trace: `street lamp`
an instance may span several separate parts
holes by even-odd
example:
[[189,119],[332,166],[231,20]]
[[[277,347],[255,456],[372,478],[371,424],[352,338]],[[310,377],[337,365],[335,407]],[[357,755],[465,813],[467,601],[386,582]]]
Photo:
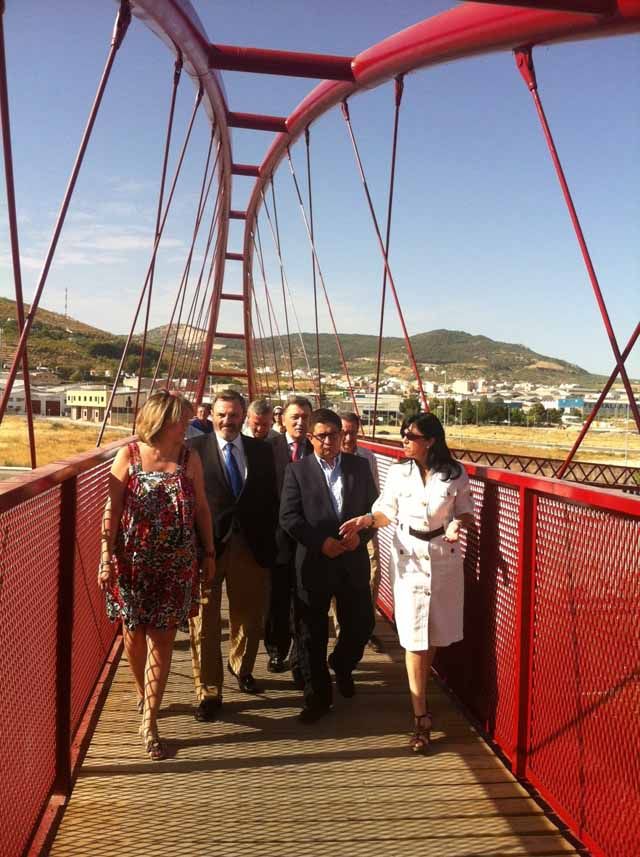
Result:
[[446,428],[447,422],[447,370],[445,369],[440,372],[444,375],[444,424]]

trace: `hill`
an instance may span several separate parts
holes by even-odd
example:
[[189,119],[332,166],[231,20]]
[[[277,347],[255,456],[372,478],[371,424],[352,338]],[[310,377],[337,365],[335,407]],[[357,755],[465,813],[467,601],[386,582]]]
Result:
[[[426,368],[425,377],[440,381],[445,368],[450,381],[456,377],[481,377],[538,383],[558,383],[567,382],[598,385],[602,378],[566,361],[537,353],[523,345],[504,342],[464,332],[440,329],[414,335],[411,339],[417,362]],[[92,370],[116,370],[126,339],[46,309],[39,309],[29,342],[30,367],[46,366],[65,378],[85,376]],[[340,334],[340,340],[352,375],[374,375],[378,344],[377,336],[364,334]],[[1,360],[4,364],[10,361],[18,337],[14,301],[0,297]],[[383,342],[383,374],[411,377],[404,340],[400,337],[384,337]],[[220,340],[215,344],[214,365],[237,368],[244,364],[242,341]],[[341,366],[334,335],[320,334],[321,369],[326,372],[340,372]],[[148,366],[155,365],[167,326],[150,329],[148,336]],[[194,351],[198,351],[206,332],[181,326],[178,339],[189,341]],[[295,368],[306,369],[306,361],[298,335],[291,337]],[[140,352],[139,337],[135,337],[125,367],[126,371],[136,371]],[[311,366],[315,365],[316,341],[314,333],[303,333],[302,338]],[[270,338],[257,343],[259,352],[263,349],[269,361],[274,350]],[[279,342],[275,340],[280,366],[287,367]]]
[[[126,337],[118,336],[55,312],[39,308],[31,330],[28,347],[29,365],[31,371],[39,366],[46,367],[63,379],[82,380],[89,377],[90,370],[100,372],[116,370],[126,342]],[[3,365],[11,362],[18,339],[15,301],[0,297],[0,327],[1,335],[0,358]],[[134,343],[125,367],[129,371],[135,371],[139,362],[140,346]],[[154,366],[160,351],[153,348],[147,350],[145,365]],[[25,303],[25,312],[29,312],[30,306]]]
[[[411,340],[417,363],[422,367],[427,366],[423,373],[427,379],[440,380],[443,370],[447,371],[448,379],[478,377],[507,380],[556,384],[565,382],[598,385],[603,379],[572,363],[535,352],[523,345],[493,340],[485,336],[472,335],[466,332],[441,329],[414,335]],[[340,339],[350,372],[355,375],[374,375],[379,340],[375,335],[357,334],[341,334]],[[408,360],[405,342],[401,337],[383,337],[382,360],[383,374],[410,378],[412,374]],[[340,372],[341,364],[334,336],[330,334],[319,334],[322,371]],[[216,355],[216,360],[224,359],[226,365],[242,365],[242,344],[226,340]],[[315,365],[316,343],[315,334],[302,333],[302,339],[311,367]],[[307,368],[299,336],[291,338],[295,368]],[[271,339],[258,342],[258,349],[262,345],[268,360],[274,354]],[[281,366],[288,366],[288,359],[282,359],[279,343],[275,344]]]

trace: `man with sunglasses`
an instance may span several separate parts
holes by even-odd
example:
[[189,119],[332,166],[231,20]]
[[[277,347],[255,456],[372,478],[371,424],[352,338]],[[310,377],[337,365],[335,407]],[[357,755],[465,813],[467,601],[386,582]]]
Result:
[[[369,560],[366,545],[372,533],[366,530],[346,538],[339,537],[340,525],[355,515],[365,515],[378,494],[368,463],[358,456],[341,453],[342,424],[339,416],[331,410],[321,407],[309,417],[308,434],[314,453],[291,464],[286,470],[281,498],[280,525],[296,542],[295,562],[297,589],[296,596],[298,660],[304,683],[304,707],[298,718],[301,723],[313,723],[331,711],[332,685],[328,665],[334,671],[338,689],[343,697],[352,697],[355,692],[352,671],[360,660],[374,625],[374,617],[369,588]],[[340,636],[327,662],[328,628],[328,613],[332,595],[336,600]]]

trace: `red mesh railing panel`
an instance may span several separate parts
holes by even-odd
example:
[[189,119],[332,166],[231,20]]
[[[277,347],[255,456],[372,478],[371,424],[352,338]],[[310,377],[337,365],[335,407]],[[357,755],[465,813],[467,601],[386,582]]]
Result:
[[[378,539],[380,562],[380,581],[378,595],[378,607],[388,618],[393,619],[393,596],[388,571],[390,556],[390,549],[393,538],[394,525],[378,530]],[[389,468],[396,459],[383,455],[376,455],[381,488],[384,484]]]
[[56,774],[56,693],[57,615],[60,515],[60,488],[56,487],[0,515],[0,772],[1,809],[0,836],[3,857],[20,855],[48,797]]
[[548,497],[538,498],[536,545],[535,634],[528,775],[570,814],[581,837],[598,844],[603,853],[623,857],[636,857],[640,852],[640,537],[637,519],[626,518],[604,511],[576,506]]
[[471,479],[477,530],[468,532],[463,542],[465,546],[465,585],[464,640],[438,653],[437,668],[442,677],[484,726],[487,731],[510,755],[516,739],[514,711],[516,692],[517,637],[516,633],[517,611],[519,493],[516,489]]
[[72,666],[71,729],[74,734],[94,687],[98,674],[97,665],[102,665],[107,657],[118,627],[106,619],[104,597],[97,585],[97,568],[100,555],[100,525],[108,490],[108,474],[112,462],[107,461],[80,475],[77,484],[77,510],[75,555]]

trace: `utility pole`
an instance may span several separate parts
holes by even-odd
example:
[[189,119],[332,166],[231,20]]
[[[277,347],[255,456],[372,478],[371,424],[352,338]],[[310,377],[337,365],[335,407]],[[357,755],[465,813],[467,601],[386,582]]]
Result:
[[64,316],[66,320],[68,317],[68,290],[65,286],[65,295],[64,312]]

